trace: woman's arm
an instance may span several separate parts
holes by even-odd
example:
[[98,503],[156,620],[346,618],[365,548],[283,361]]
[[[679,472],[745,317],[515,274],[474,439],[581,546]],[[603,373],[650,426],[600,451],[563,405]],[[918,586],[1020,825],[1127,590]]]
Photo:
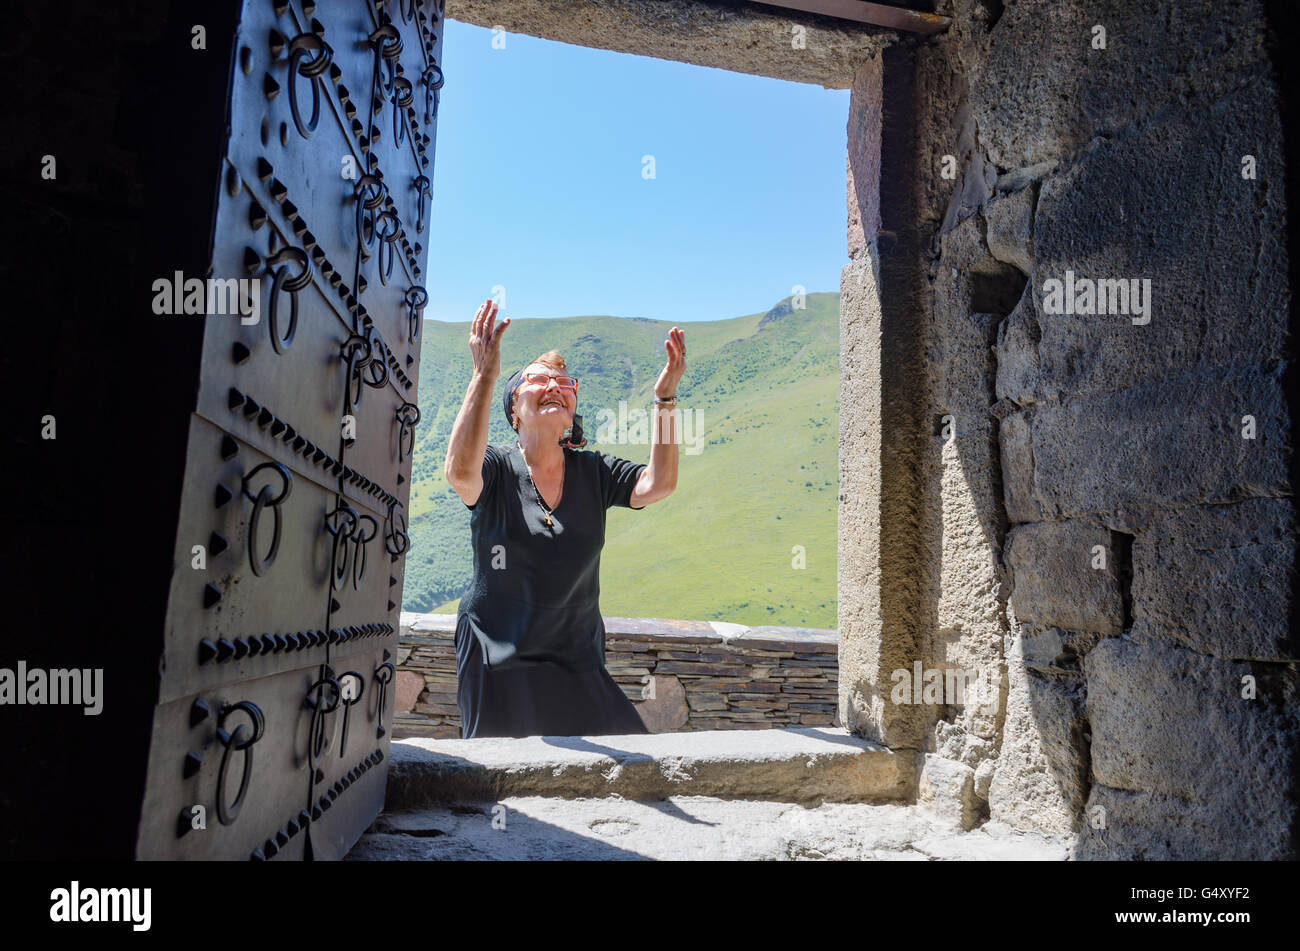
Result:
[[652,446],[649,464],[638,480],[630,498],[630,507],[639,509],[667,497],[675,490],[678,470],[679,452],[678,440],[675,425],[679,421],[675,412],[676,408],[655,404],[652,414],[652,432],[660,434],[652,439]]
[[489,299],[481,305],[472,323],[469,343],[474,365],[474,370],[462,405],[453,424],[444,469],[445,478],[466,505],[475,506],[483,488],[482,469],[488,438],[493,388],[500,369],[500,339],[509,322],[508,318],[494,329],[493,325],[497,310],[497,304]]
[[[651,422],[652,446],[650,461],[633,490],[629,504],[633,508],[641,508],[667,497],[675,490],[678,472],[680,415],[675,407],[654,403]],[[684,332],[674,326],[664,344],[668,354],[666,364],[654,388],[655,397],[662,398],[674,397],[685,367]]]

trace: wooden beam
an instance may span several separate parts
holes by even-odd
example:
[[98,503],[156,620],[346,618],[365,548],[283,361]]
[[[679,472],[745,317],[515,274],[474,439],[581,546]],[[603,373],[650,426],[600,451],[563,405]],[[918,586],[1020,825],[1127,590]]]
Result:
[[944,31],[951,25],[951,18],[935,14],[912,10],[864,0],[753,0],[764,5],[780,7],[895,29],[924,34],[936,34]]

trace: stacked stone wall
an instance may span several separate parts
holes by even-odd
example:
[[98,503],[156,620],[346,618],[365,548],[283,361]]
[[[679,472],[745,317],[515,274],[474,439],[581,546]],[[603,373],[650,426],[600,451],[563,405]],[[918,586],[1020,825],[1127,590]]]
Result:
[[[835,706],[838,673],[837,636],[834,630],[729,624],[706,622],[606,617],[606,661],[610,675],[634,704],[651,732],[777,728],[789,726],[839,726]],[[459,737],[461,723],[456,691],[455,615],[403,613],[397,662],[395,736]]]

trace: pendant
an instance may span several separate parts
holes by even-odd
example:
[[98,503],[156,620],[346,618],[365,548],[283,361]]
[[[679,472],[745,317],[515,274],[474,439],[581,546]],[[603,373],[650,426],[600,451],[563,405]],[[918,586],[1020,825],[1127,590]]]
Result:
[[548,527],[552,526],[552,521],[550,516],[546,514],[545,520]]

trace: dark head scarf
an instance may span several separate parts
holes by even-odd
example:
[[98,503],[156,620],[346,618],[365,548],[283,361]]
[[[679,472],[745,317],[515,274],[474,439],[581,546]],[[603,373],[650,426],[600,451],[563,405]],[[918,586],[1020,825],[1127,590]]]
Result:
[[[509,425],[511,421],[513,404],[516,390],[524,381],[524,367],[514,372],[503,387],[503,408]],[[575,412],[569,437],[561,436],[560,445],[567,448],[580,449],[588,444],[583,434],[582,423],[582,416]]]

